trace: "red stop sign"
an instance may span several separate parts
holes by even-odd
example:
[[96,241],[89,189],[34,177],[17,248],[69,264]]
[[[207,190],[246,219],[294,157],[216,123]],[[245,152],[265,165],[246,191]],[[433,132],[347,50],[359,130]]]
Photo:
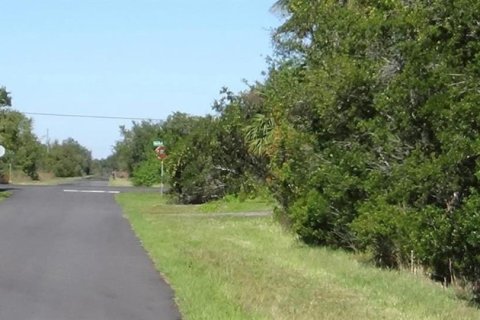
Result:
[[167,157],[166,150],[165,146],[158,146],[155,150],[155,152],[157,156],[158,159],[162,160],[166,158]]

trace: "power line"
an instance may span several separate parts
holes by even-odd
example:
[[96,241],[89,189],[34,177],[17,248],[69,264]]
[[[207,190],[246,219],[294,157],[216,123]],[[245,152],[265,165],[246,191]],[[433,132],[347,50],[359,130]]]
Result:
[[113,116],[91,115],[69,114],[48,113],[26,112],[21,112],[27,115],[51,116],[56,117],[61,117],[80,118],[84,118],[105,119],[128,120],[147,121],[163,121],[162,119],[146,118],[125,117]]

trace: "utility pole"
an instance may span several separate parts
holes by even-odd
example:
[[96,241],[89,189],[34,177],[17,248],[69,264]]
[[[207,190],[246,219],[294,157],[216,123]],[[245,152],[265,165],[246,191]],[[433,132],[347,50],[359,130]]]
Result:
[[47,127],[46,134],[46,140],[47,150],[47,154],[49,153],[50,147],[49,133],[49,129]]

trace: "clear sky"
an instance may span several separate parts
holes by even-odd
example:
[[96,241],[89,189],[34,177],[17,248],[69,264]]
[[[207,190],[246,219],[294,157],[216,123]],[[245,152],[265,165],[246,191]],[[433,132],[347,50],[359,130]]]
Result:
[[[241,79],[253,81],[262,79],[261,72],[266,69],[266,57],[272,54],[271,30],[282,22],[269,11],[275,0],[175,0],[171,1],[149,0],[21,0],[0,0],[0,42],[0,84],[12,93],[14,109],[24,112],[31,112],[155,118],[164,119],[175,110],[198,115],[209,113],[221,87],[226,86],[235,91],[245,89]],[[131,121],[33,116],[35,132],[44,143],[47,138],[47,131],[51,140],[72,137],[92,151],[94,157],[101,158],[109,155],[116,140],[120,138],[119,125],[130,125]]]

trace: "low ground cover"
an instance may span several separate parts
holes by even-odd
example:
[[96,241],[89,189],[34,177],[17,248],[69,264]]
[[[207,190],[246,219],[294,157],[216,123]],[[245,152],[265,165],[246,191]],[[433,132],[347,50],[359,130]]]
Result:
[[1,202],[10,196],[10,192],[5,191],[1,190],[0,191],[0,202]]

